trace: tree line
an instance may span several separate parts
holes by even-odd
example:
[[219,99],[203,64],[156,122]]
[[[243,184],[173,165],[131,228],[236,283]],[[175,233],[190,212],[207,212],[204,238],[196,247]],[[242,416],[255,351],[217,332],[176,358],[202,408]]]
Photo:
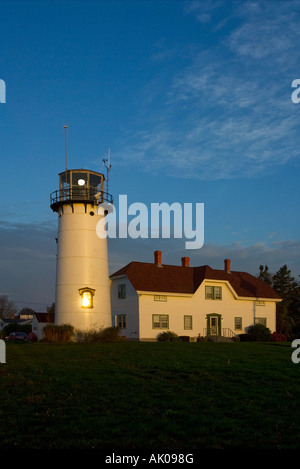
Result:
[[[7,295],[0,295],[0,318],[6,319],[10,318],[11,319],[16,319],[18,316],[23,315],[33,315],[37,312],[31,308],[29,308],[25,307],[20,310],[18,314],[18,310],[14,302],[10,300],[9,299]],[[49,306],[45,307],[47,308],[47,312],[48,314],[54,312],[55,308],[54,302],[49,308]]]
[[290,341],[296,338],[300,338],[300,285],[291,274],[291,269],[290,271],[285,263],[275,274],[271,273],[267,265],[260,265],[259,270],[258,278],[272,287],[279,295],[282,299],[281,303],[277,303],[276,312],[276,331],[280,334],[284,334]]

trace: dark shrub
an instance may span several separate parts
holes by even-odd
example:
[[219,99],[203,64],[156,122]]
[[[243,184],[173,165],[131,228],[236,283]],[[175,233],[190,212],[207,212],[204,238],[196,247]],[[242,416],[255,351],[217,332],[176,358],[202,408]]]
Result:
[[76,331],[76,341],[84,343],[93,343],[97,342],[104,343],[109,343],[124,340],[124,338],[120,337],[118,328],[114,327],[110,327],[103,329],[92,329],[83,331],[79,330]]
[[171,331],[167,331],[159,334],[157,338],[159,342],[160,341],[180,341],[180,340],[177,334]]
[[255,341],[270,341],[271,339],[271,331],[265,326],[261,324],[256,324],[254,325],[249,327],[247,334],[251,335],[253,336]]
[[241,342],[246,342],[255,341],[255,337],[253,335],[249,334],[240,334],[239,337]]
[[102,330],[99,337],[101,343],[107,343],[116,342],[122,340],[122,339],[119,334],[119,331],[117,327],[109,327],[107,328]]
[[72,325],[68,324],[58,325],[48,324],[48,325],[44,327],[44,337],[43,341],[46,342],[62,343],[66,343],[72,341],[74,336],[74,329]]
[[183,342],[189,342],[190,341],[190,337],[188,336],[179,336],[179,339]]

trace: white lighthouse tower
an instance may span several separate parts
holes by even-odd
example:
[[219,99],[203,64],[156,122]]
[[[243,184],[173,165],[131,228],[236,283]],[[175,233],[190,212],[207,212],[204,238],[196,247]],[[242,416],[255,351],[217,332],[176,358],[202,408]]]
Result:
[[100,204],[105,202],[112,203],[112,197],[104,191],[104,175],[93,171],[82,169],[67,170],[59,174],[59,189],[50,195],[51,209],[58,214],[58,236],[56,286],[55,311],[55,324],[71,324],[75,329],[86,330],[92,328],[103,328],[111,326],[110,287],[109,280],[107,244],[106,237],[100,238],[96,230],[98,221],[104,217],[105,213]]

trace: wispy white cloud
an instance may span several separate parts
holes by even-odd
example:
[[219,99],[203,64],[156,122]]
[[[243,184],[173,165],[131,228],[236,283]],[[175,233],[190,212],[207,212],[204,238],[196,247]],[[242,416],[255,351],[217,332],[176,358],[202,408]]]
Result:
[[[189,64],[185,66],[166,83],[160,109],[155,115],[155,121],[148,120],[143,123],[145,129],[134,134],[134,146],[131,140],[125,146],[126,162],[130,157],[129,147],[134,148],[132,158],[147,171],[162,168],[170,175],[185,177],[211,180],[224,178],[260,176],[277,167],[299,157],[299,128],[295,105],[291,101],[291,82],[293,78],[295,60],[299,59],[297,44],[300,33],[300,12],[295,8],[300,2],[271,2],[230,2],[230,15],[234,15],[236,20],[234,26],[228,27],[222,41],[205,50],[200,42]],[[224,2],[201,2],[189,2],[185,12],[194,15],[201,24],[207,20],[213,22],[219,8],[224,8]],[[118,156],[121,163],[123,158],[121,151]]]
[[269,244],[264,242],[258,242],[254,244],[245,245],[241,243],[233,243],[229,245],[223,245],[207,244],[193,255],[193,265],[199,265],[207,263],[213,268],[222,269],[224,265],[222,263],[224,258],[230,258],[232,261],[232,270],[243,270],[255,275],[259,273],[259,265],[268,265],[272,274],[285,264],[291,269],[292,273],[298,281],[300,265],[300,245],[299,241],[290,241],[280,241],[276,243]]
[[217,9],[219,8],[224,4],[224,0],[208,0],[204,1],[200,0],[191,0],[193,1],[186,2],[185,9],[186,14],[193,14],[200,23],[207,23],[211,21]]
[[259,274],[259,265],[269,265],[270,272],[274,273],[286,264],[298,282],[300,269],[300,242],[295,240],[272,242],[269,243],[261,241],[254,243],[233,242],[229,244],[225,244],[205,243],[201,249],[192,251],[184,249],[182,240],[173,240],[171,244],[169,239],[139,239],[135,240],[127,239],[115,239],[109,241],[110,274],[114,273],[120,268],[132,261],[153,262],[154,258],[153,254],[155,250],[160,249],[162,253],[163,264],[181,265],[181,257],[186,256],[190,257],[190,266],[210,265],[214,269],[224,269],[224,258],[230,258],[232,270],[249,272],[253,275]]
[[[288,55],[292,52],[292,56],[289,57],[289,61],[297,58],[297,54],[294,54],[296,45],[300,36],[300,27],[299,11],[300,3],[298,0],[288,1],[278,1],[274,2],[267,0],[258,2],[241,2],[238,7],[236,13],[244,22],[231,33],[229,40],[229,44],[233,51],[242,56],[261,61],[262,59],[266,61],[265,66],[270,59],[273,64],[284,66]],[[279,70],[274,69],[275,73]]]

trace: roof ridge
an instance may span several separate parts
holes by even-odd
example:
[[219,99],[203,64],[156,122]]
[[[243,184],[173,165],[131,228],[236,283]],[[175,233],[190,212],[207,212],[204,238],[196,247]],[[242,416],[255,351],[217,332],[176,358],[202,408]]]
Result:
[[215,269],[206,264],[201,266],[187,267],[181,265],[163,264],[159,266],[153,262],[132,261],[109,277],[113,278],[122,275],[126,275],[136,290],[173,292],[184,293],[195,293],[204,280],[223,281],[227,281],[239,297],[266,298],[280,298],[274,289],[253,275],[243,271],[228,271],[220,269]]

